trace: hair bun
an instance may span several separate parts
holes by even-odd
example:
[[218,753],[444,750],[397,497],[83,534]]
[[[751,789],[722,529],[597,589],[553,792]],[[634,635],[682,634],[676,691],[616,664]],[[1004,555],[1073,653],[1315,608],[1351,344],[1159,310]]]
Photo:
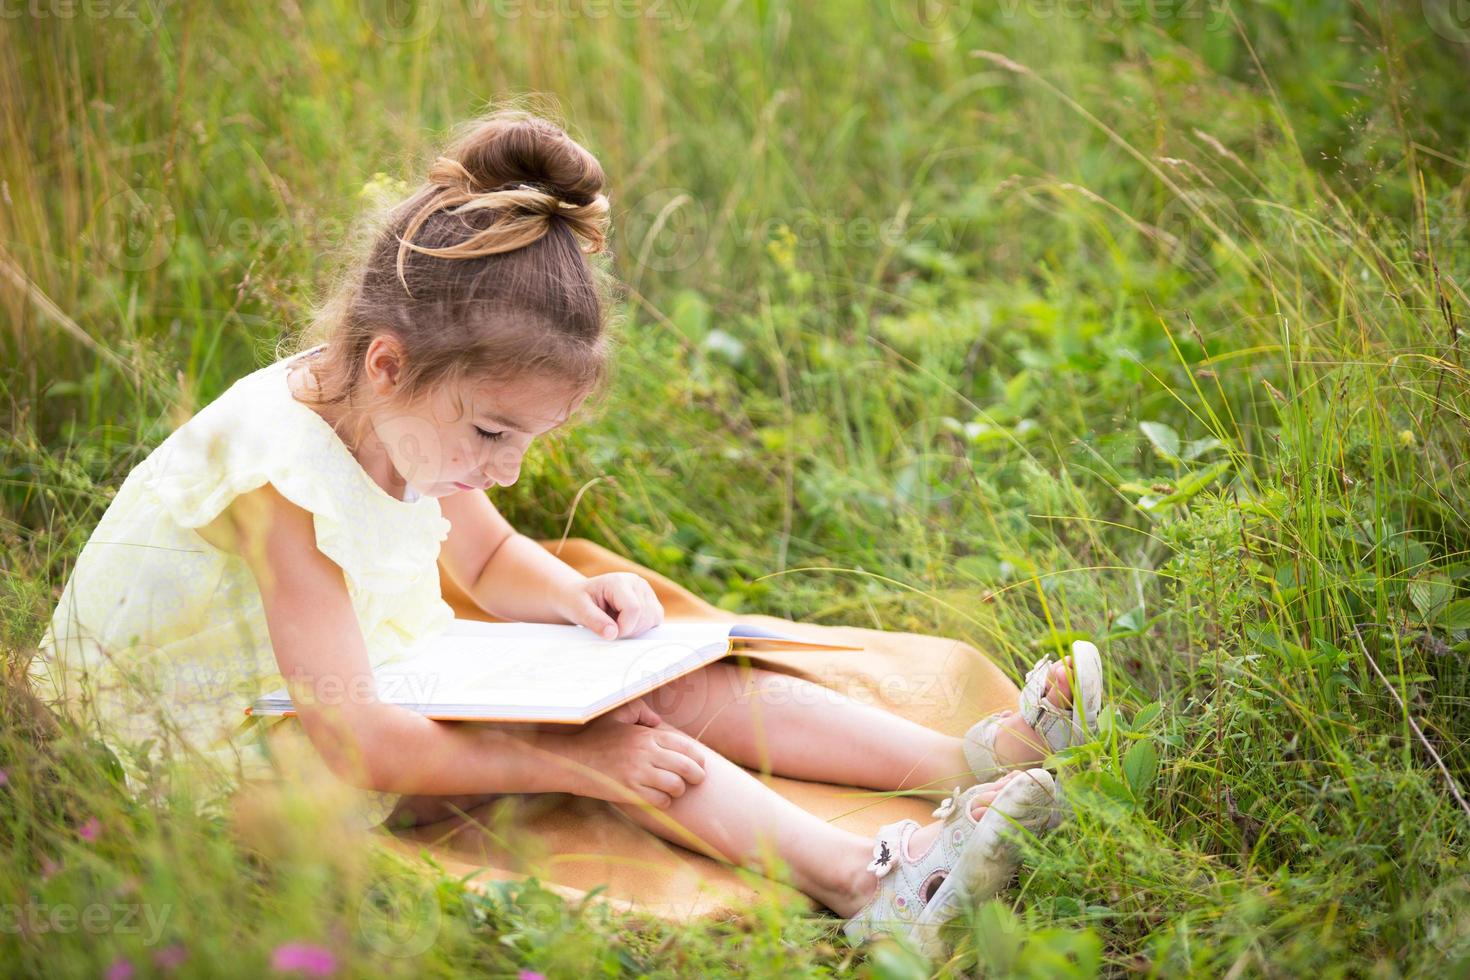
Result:
[[[429,168],[427,198],[414,198],[417,212],[408,222],[400,241],[398,272],[403,279],[405,252],[410,250],[443,258],[473,258],[520,248],[544,236],[557,221],[563,224],[582,242],[581,251],[597,254],[605,248],[609,208],[603,189],[606,177],[596,158],[555,124],[522,110],[501,110],[467,124],[448,148]],[[434,212],[444,210],[463,215],[474,212],[497,211],[488,225],[477,224],[465,239],[433,248],[413,242],[416,232]]]
[[597,160],[562,129],[549,121],[524,111],[502,110],[472,122],[444,153],[445,157],[458,163],[473,182],[475,192],[484,193],[521,183],[539,186],[552,195],[574,205],[590,205],[603,191],[606,176]]

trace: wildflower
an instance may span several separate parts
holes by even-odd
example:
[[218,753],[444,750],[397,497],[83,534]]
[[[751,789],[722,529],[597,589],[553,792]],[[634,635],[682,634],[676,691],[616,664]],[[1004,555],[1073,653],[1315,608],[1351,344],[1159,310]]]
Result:
[[331,976],[337,968],[336,958],[331,951],[320,946],[304,943],[288,943],[277,948],[272,957],[272,968],[283,971],[295,970],[310,976]]
[[0,786],[8,784],[9,777],[8,776],[8,771],[4,769],[0,769]]
[[525,970],[521,970],[518,975],[518,980],[546,980],[545,975],[537,971]]
[[155,963],[164,970],[172,970],[181,965],[188,957],[187,949],[181,944],[176,943],[154,953]]
[[100,831],[100,823],[96,817],[90,817],[82,826],[78,828],[78,833],[81,838],[89,842],[94,842],[97,838]]
[[43,881],[48,880],[56,874],[62,869],[62,864],[55,861],[48,856],[42,856],[41,861],[41,877]]
[[1400,444],[1405,448],[1413,448],[1416,444],[1416,437],[1413,430],[1405,429],[1398,432],[1397,437]]
[[129,980],[135,975],[135,969],[131,961],[126,958],[121,958],[110,965],[104,975],[107,980]]

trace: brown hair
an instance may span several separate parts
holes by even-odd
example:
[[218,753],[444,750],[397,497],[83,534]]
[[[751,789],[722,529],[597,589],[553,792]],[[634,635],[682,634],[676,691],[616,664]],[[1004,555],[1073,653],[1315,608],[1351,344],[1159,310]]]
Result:
[[301,399],[318,410],[340,405],[354,448],[362,431],[363,362],[370,341],[379,334],[392,334],[402,346],[404,363],[396,401],[409,402],[445,384],[467,379],[492,382],[533,375],[550,376],[583,393],[599,390],[607,378],[611,351],[607,325],[612,290],[605,269],[591,258],[604,252],[609,203],[602,192],[606,176],[595,158],[556,124],[524,110],[499,110],[463,124],[447,149],[429,167],[426,182],[405,200],[369,220],[365,251],[317,314],[296,349],[327,344],[311,365],[317,387]]

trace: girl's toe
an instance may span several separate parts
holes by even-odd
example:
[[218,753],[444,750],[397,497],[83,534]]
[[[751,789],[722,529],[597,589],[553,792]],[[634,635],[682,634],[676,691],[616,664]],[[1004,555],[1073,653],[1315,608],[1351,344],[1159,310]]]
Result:
[[1071,663],[1071,657],[1067,657],[1065,662],[1054,664],[1049,675],[1050,682],[1049,691],[1047,697],[1057,708],[1066,708],[1071,706],[1071,691],[1067,673]]
[[983,814],[986,808],[991,805],[999,794],[1000,788],[998,784],[991,784],[970,799],[970,812],[972,817],[979,819]]

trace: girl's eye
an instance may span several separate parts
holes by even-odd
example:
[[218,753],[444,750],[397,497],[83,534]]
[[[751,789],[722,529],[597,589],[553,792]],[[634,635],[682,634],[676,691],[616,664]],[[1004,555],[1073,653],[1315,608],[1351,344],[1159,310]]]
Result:
[[500,439],[506,434],[503,432],[488,432],[475,425],[475,430],[478,435],[483,438],[490,441],[495,441]]

